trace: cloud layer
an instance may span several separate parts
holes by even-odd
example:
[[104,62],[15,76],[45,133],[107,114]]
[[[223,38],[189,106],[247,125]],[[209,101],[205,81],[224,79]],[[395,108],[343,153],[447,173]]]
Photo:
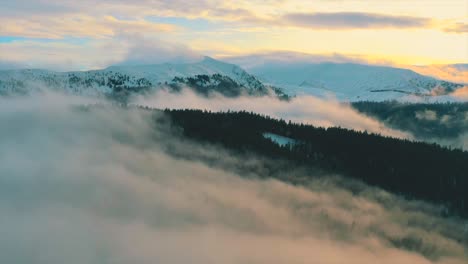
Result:
[[[130,0],[107,1],[85,0],[79,1],[19,0],[15,1],[3,1],[0,13],[0,61],[16,64],[39,66],[56,69],[58,64],[74,70],[93,69],[97,67],[105,67],[122,59],[122,55],[128,51],[120,36],[124,34],[141,36],[147,39],[158,39],[190,46],[206,55],[236,55],[279,50],[290,50],[299,52],[329,54],[337,52],[343,54],[362,54],[401,62],[406,61],[417,64],[466,62],[465,46],[466,22],[462,19],[466,5],[465,0],[450,0],[450,5],[440,0],[425,4],[419,0],[397,1],[330,1],[320,0],[316,2],[295,0],[249,1],[235,1],[207,0],[190,2],[181,0]],[[151,53],[143,53],[150,58],[158,57]]]
[[[253,175],[241,176],[226,170],[207,166],[199,162],[173,158],[165,153],[165,143],[172,142],[171,146],[196,158],[197,152],[211,153],[220,160],[229,159],[237,163],[243,161],[220,150],[191,143],[184,144],[161,127],[152,127],[148,113],[107,107],[92,108],[88,111],[73,106],[87,102],[80,99],[47,96],[16,100],[2,100],[0,106],[0,122],[9,125],[0,130],[0,256],[2,263],[215,263],[308,263],[312,260],[321,263],[402,263],[415,264],[438,263],[456,264],[466,262],[466,231],[463,222],[437,217],[435,208],[418,202],[409,202],[384,192],[359,184],[328,177],[307,181],[304,186],[294,186],[274,179],[260,180]],[[306,178],[311,175],[290,171],[284,177]]]
[[229,98],[215,94],[208,98],[197,95],[187,88],[180,93],[170,93],[164,90],[157,91],[153,96],[139,98],[134,103],[140,105],[153,107],[161,109],[167,108],[174,109],[183,109],[188,108],[215,111],[242,111],[240,110],[250,111],[300,123],[304,123],[324,127],[338,126],[359,131],[365,131],[401,138],[413,138],[410,134],[388,128],[380,122],[359,113],[353,109],[348,105],[335,101],[332,97],[328,100],[310,96],[300,96],[292,98],[290,101],[282,101],[272,97],[251,97]]

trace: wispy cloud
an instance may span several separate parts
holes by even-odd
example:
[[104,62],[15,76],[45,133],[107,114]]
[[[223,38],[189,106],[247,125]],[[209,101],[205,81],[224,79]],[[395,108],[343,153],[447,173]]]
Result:
[[170,24],[155,23],[141,19],[128,20],[118,19],[112,16],[94,17],[86,15],[76,15],[74,16],[42,18],[24,18],[11,20],[6,18],[0,18],[1,27],[0,28],[0,35],[9,36],[16,36],[32,38],[39,38],[58,39],[68,37],[85,37],[100,38],[111,37],[121,32],[149,32],[153,33],[175,31],[180,27]]

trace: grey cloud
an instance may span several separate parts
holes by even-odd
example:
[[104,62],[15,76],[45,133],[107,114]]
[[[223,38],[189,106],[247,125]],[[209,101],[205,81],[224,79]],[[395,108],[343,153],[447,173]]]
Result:
[[54,15],[80,10],[74,3],[76,1],[61,1],[39,0],[19,0],[15,1],[1,1],[2,8],[0,12],[3,16],[15,16],[17,17],[27,15],[27,16],[36,15],[49,15],[56,14]]
[[203,0],[197,1],[175,0],[137,0],[133,1],[123,0],[119,0],[115,1],[111,0],[98,1],[92,0],[74,1],[66,0],[58,2],[51,0],[20,0],[16,1],[3,1],[0,13],[7,17],[14,16],[40,16],[54,14],[74,13],[99,14],[117,14],[123,16],[130,15],[137,15],[143,11],[153,11],[188,15],[197,15],[204,11],[211,11],[221,15],[227,12],[232,13],[243,13],[242,9],[235,9],[223,8],[223,1],[214,0],[216,1]]
[[286,24],[303,27],[322,29],[358,29],[381,28],[410,28],[425,27],[430,24],[431,20],[427,18],[404,16],[395,16],[380,14],[354,12],[339,12],[335,13],[293,13],[283,16],[282,19]]

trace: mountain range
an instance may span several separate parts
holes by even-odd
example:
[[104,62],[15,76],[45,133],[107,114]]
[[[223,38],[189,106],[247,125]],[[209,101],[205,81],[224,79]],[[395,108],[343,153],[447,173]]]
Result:
[[132,94],[149,92],[163,88],[168,88],[176,91],[187,86],[203,94],[215,91],[228,96],[237,96],[242,94],[260,96],[274,93],[279,96],[308,94],[323,97],[333,97],[343,101],[365,101],[404,100],[411,97],[425,98],[448,94],[464,85],[445,81],[422,75],[407,69],[349,63],[272,63],[256,65],[250,68],[248,72],[239,66],[221,61],[205,56],[201,61],[189,63],[169,63],[133,66],[113,66],[100,70],[65,72],[57,72],[37,69],[11,70],[0,71],[0,95],[8,95],[29,94],[47,89],[73,94],[93,96],[105,96],[113,98],[126,99]]

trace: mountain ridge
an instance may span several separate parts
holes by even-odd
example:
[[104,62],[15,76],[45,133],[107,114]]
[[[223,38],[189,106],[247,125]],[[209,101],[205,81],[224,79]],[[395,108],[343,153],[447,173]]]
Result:
[[[207,78],[213,79],[210,83],[220,83],[219,75],[227,77],[222,80],[235,86],[239,93],[256,94],[268,94],[270,89],[257,79],[238,66],[213,59],[206,56],[202,61],[190,63],[169,63],[146,65],[127,66],[121,65],[111,66],[101,70],[58,72],[40,69],[8,70],[0,71],[0,95],[25,94],[39,92],[45,88],[80,95],[111,95],[116,92],[121,93],[122,89],[128,95],[129,93],[153,91],[174,84],[181,84],[188,78],[196,78],[203,76],[203,80]],[[217,87],[212,85],[211,89],[215,91],[219,88],[221,93],[223,87]]]
[[[464,85],[445,81],[423,75],[409,69],[376,65],[370,65],[351,62],[322,62],[318,63],[304,62],[261,63],[250,68],[248,72],[238,65],[218,60],[206,56],[201,60],[196,62],[131,65],[113,65],[101,70],[58,72],[40,69],[8,70],[0,71],[0,95],[25,94],[41,90],[45,87],[68,93],[83,95],[111,95],[115,94],[128,96],[133,93],[150,92],[175,83],[177,86],[190,84],[195,79],[204,82],[205,78],[213,79],[206,83],[215,84],[219,86],[209,86],[210,91],[217,91],[222,93],[226,90],[223,84],[230,84],[228,95],[240,94],[259,95],[265,95],[273,92],[280,96],[293,95],[310,95],[327,98],[333,97],[341,101],[354,101],[425,100],[434,98],[442,100],[450,100],[446,96]],[[205,95],[207,91],[199,90],[208,87],[196,82],[197,89]],[[221,78],[217,75],[225,76],[230,79]]]

